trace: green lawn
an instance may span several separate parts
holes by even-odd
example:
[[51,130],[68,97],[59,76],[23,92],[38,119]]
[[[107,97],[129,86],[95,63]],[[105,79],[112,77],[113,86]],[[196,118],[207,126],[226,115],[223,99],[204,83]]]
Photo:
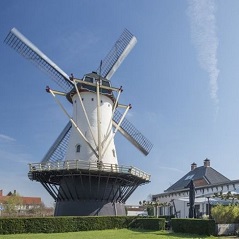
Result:
[[[0,239],[13,239],[11,238],[18,239],[62,239],[116,239],[123,239],[121,238],[130,239],[171,239],[194,238],[203,238],[207,239],[218,238],[216,237],[211,237],[194,235],[184,234],[180,234],[170,233],[166,231],[145,231],[133,230],[121,229],[119,230],[113,230],[91,231],[73,232],[67,233],[63,233],[41,234],[24,234],[4,235],[0,235]],[[221,236],[220,239],[224,239]]]

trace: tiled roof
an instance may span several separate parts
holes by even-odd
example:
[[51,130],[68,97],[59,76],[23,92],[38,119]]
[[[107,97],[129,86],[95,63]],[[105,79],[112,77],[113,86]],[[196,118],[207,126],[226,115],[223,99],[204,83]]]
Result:
[[167,192],[178,190],[185,189],[191,180],[193,180],[196,187],[198,186],[211,185],[209,184],[223,183],[230,182],[230,180],[226,177],[221,174],[211,167],[210,167],[200,166],[202,167],[197,167],[189,172],[175,183],[167,189],[164,191]]
[[[41,198],[39,197],[20,197],[22,200],[22,204],[25,205],[40,205],[41,203]],[[0,196],[0,201],[1,203],[5,203],[11,196]]]

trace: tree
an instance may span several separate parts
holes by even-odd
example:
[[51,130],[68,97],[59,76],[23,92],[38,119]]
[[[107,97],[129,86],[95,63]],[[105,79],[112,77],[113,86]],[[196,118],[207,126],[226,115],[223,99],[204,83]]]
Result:
[[139,204],[140,205],[144,206],[147,211],[149,216],[158,216],[157,213],[157,209],[159,206],[168,207],[166,206],[171,206],[171,204],[169,203],[161,203],[158,201],[150,201],[142,200],[144,201],[140,201]]
[[9,195],[6,200],[3,206],[4,206],[4,212],[8,214],[8,215],[12,215],[18,213],[16,212],[20,211],[23,203],[23,201],[20,195],[18,194],[9,194]]

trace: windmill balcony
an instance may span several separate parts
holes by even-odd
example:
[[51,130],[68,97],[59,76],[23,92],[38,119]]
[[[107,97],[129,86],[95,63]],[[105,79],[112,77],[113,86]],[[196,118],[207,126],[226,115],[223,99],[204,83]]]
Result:
[[135,167],[131,166],[127,166],[114,164],[110,164],[93,162],[89,162],[81,160],[70,160],[66,161],[60,161],[44,163],[33,163],[29,164],[29,171],[32,172],[41,172],[45,171],[70,170],[87,170],[97,172],[97,171],[106,172],[118,173],[136,176],[136,177],[149,181],[151,176],[145,172]]

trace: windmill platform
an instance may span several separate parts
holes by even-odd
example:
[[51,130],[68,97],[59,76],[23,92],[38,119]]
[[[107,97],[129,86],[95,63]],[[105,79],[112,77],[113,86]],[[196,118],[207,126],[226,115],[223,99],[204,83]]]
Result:
[[30,164],[28,177],[32,180],[39,181],[54,199],[56,203],[55,216],[61,216],[90,215],[126,215],[125,206],[125,202],[136,189],[139,186],[150,182],[150,175],[132,166],[124,166],[108,164],[99,164],[76,160],[62,162],[50,163],[45,164],[39,163]]

